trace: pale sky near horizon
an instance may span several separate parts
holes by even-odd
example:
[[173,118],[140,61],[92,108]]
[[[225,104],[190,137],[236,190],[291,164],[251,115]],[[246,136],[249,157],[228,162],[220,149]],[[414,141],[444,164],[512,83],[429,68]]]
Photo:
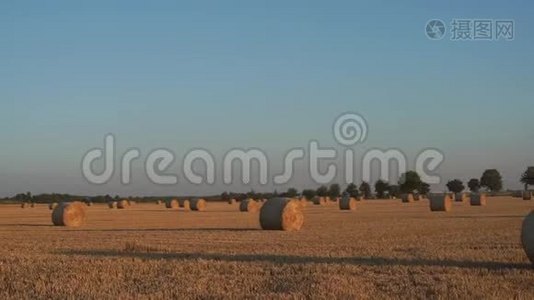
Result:
[[[282,154],[295,147],[307,147],[309,140],[318,140],[322,146],[343,149],[332,137],[332,125],[336,117],[347,111],[356,112],[366,118],[369,128],[367,141],[353,149],[361,155],[366,148],[401,149],[411,161],[423,148],[437,148],[445,154],[445,160],[438,172],[444,180],[479,177],[486,168],[497,168],[503,176],[505,188],[520,188],[519,175],[530,165],[534,165],[534,122],[532,105],[534,98],[534,20],[534,3],[527,1],[410,1],[411,5],[398,1],[256,1],[158,1],[148,4],[138,1],[93,1],[81,4],[70,1],[1,1],[0,9],[0,197],[28,191],[35,193],[54,192],[78,194],[162,195],[179,194],[215,194],[227,190],[283,190],[292,185],[300,188],[317,188],[316,184],[299,177],[285,186],[226,186],[222,184],[193,186],[180,177],[179,185],[162,187],[148,181],[142,170],[144,159],[135,162],[132,185],[120,185],[118,171],[109,184],[91,185],[82,176],[80,165],[83,155],[92,148],[103,146],[104,135],[111,133],[116,137],[119,156],[130,148],[139,148],[144,158],[151,149],[166,148],[176,153],[177,159],[169,172],[180,174],[182,156],[190,149],[203,148],[212,152],[218,160],[232,148],[259,148],[268,153],[274,169],[282,163]],[[453,19],[514,19],[514,41],[450,41],[450,24]],[[429,40],[425,34],[425,25],[429,19],[442,19],[448,26],[443,40]]]

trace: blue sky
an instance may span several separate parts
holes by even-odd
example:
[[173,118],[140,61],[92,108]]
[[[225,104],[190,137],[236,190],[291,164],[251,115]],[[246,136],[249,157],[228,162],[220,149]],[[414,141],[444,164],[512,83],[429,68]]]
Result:
[[[152,149],[163,147],[173,150],[179,157],[192,148],[203,147],[220,156],[233,147],[256,147],[267,150],[275,162],[289,148],[306,145],[311,138],[326,146],[336,146],[330,130],[335,117],[346,111],[359,112],[369,122],[369,138],[357,151],[376,147],[402,149],[410,158],[426,147],[439,148],[447,157],[439,171],[443,179],[479,177],[485,168],[498,168],[504,176],[505,187],[518,188],[518,176],[529,165],[534,165],[534,123],[532,115],[534,67],[533,4],[528,1],[412,1],[408,4],[397,1],[243,1],[155,1],[149,4],[135,1],[93,1],[82,4],[69,1],[1,1],[0,6],[0,102],[0,197],[24,191],[96,194],[150,194],[216,193],[232,187],[179,185],[171,187],[156,186],[141,178],[129,186],[121,186],[116,179],[102,186],[91,185],[83,179],[80,169],[81,157],[91,148],[102,146],[104,135],[111,132],[117,137],[119,152],[135,146],[145,155]],[[515,20],[515,39],[511,41],[472,41],[428,40],[424,32],[425,23],[434,17],[449,23],[454,18]],[[293,184],[299,187],[313,187],[312,183],[296,180]],[[181,168],[178,160],[173,168]]]

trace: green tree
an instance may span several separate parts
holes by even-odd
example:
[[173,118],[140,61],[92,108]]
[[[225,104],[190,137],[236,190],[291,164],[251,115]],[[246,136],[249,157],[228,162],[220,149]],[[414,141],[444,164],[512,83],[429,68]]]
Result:
[[424,182],[422,182],[420,187],[419,189],[419,193],[423,195],[428,195],[428,194],[430,191],[430,185],[428,183]]
[[317,196],[322,197],[326,197],[328,194],[328,188],[325,186],[321,186],[317,189],[316,194]]
[[493,192],[500,191],[502,188],[502,178],[499,172],[495,169],[489,169],[485,170],[480,180],[480,183],[481,187],[484,187]]
[[375,191],[377,195],[378,198],[384,198],[385,196],[385,191],[386,193],[389,189],[389,184],[386,182],[382,180],[378,180],[375,184]]
[[449,191],[454,193],[458,193],[462,192],[465,188],[465,187],[462,181],[458,179],[454,179],[454,180],[449,181],[446,185]]
[[341,193],[341,189],[339,184],[331,184],[328,191],[328,196],[333,199],[339,197]]
[[400,191],[403,193],[412,193],[416,190],[420,190],[422,182],[417,172],[413,171],[408,171],[402,175],[399,181]]
[[475,178],[471,178],[473,179],[470,179],[467,185],[471,192],[476,193],[480,190],[481,185],[479,180]]
[[298,193],[297,189],[293,188],[289,188],[286,193],[286,197],[293,198],[297,197]]
[[345,190],[345,191],[350,197],[354,197],[355,198],[359,196],[358,188],[354,183],[350,183]]
[[314,197],[316,196],[316,191],[311,189],[304,189],[302,193],[304,197],[308,199],[309,200],[310,200]]
[[534,167],[531,166],[527,168],[527,169],[522,175],[520,181],[520,182],[524,184],[525,188],[525,190],[528,190],[528,186],[530,185],[534,185]]
[[363,195],[365,198],[369,198],[371,195],[371,188],[368,182],[363,181],[360,185],[359,190]]
[[224,201],[229,201],[230,199],[230,194],[229,196],[228,192],[223,192],[221,195],[221,199]]
[[394,197],[400,197],[400,189],[399,185],[390,185],[388,190],[389,194],[390,195]]

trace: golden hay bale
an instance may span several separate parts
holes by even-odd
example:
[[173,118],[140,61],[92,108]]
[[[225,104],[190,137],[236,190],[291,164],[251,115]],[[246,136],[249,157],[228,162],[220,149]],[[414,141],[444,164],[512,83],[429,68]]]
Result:
[[161,200],[157,200],[156,203],[158,205],[159,205],[163,202]]
[[33,201],[30,205],[31,208],[34,208],[35,207],[35,203]]
[[364,201],[365,199],[365,197],[363,196],[360,196],[356,197],[356,200],[359,201]]
[[401,196],[403,204],[404,203],[409,203],[414,202],[414,198],[412,193],[407,193],[409,194],[402,194]]
[[308,200],[304,197],[302,197],[299,201],[300,207],[303,208],[307,207],[308,203]]
[[529,191],[523,191],[522,196],[523,200],[531,200],[532,198],[532,193]]
[[183,208],[184,206],[185,201],[188,201],[189,203],[189,200],[183,199],[178,199],[178,203],[180,208]]
[[326,202],[326,197],[322,197],[316,196],[314,197],[313,197],[312,201],[314,205],[324,205],[328,204]]
[[92,206],[93,204],[93,202],[89,201],[88,201],[84,203],[88,206]]
[[413,197],[414,201],[420,201],[421,199],[421,198],[420,194],[413,194]]
[[109,201],[108,204],[108,206],[110,209],[117,208],[117,202],[115,201]]
[[355,210],[356,208],[356,199],[347,195],[348,196],[343,196],[339,201],[339,206],[340,210]]
[[128,200],[123,199],[123,200],[118,201],[117,204],[117,208],[120,209],[125,209],[129,207],[129,205]]
[[166,208],[170,209],[174,209],[179,208],[179,201],[175,199],[170,199],[172,200],[166,200],[165,205]]
[[259,207],[260,207],[259,203],[255,201],[252,199],[248,198],[241,201],[239,207],[239,211],[244,212],[248,212],[255,213],[259,211]]
[[185,211],[189,211],[191,210],[190,201],[188,200],[184,200],[180,202],[181,204],[180,208],[181,206],[184,210]]
[[236,199],[232,199],[234,198],[228,200],[228,204],[229,204],[231,205],[236,204]]
[[456,193],[455,196],[454,201],[459,202],[466,202],[470,199],[469,198],[467,193]]
[[51,210],[55,209],[56,206],[57,208],[58,204],[57,202],[53,202],[49,204],[49,209]]
[[85,206],[82,202],[77,201],[69,203],[62,203],[55,207],[52,213],[52,223],[56,226],[60,226],[77,227],[83,225],[86,221]]
[[190,201],[191,210],[196,211],[202,211],[206,210],[206,205],[207,205],[205,200],[203,199],[194,199]]
[[470,205],[473,206],[485,206],[487,202],[487,197],[485,193],[472,193],[470,199]]
[[26,207],[26,203],[24,202],[22,203],[21,204],[21,208],[25,208]]
[[300,230],[304,222],[304,216],[298,203],[288,198],[272,198],[264,204],[260,211],[260,220],[261,228],[265,230],[273,230],[296,231]]
[[525,218],[522,225],[521,238],[522,245],[525,252],[532,264],[534,264],[534,211],[531,211]]
[[443,211],[447,212],[451,210],[452,208],[452,204],[453,200],[452,199],[448,193],[443,194],[445,195],[433,195],[429,198],[430,206],[430,210],[433,211]]

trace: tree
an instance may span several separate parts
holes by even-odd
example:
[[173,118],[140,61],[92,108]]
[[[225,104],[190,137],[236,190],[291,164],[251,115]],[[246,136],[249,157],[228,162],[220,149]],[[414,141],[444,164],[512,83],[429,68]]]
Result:
[[389,190],[389,185],[387,182],[380,180],[378,180],[375,184],[375,192],[377,193],[377,197],[380,198],[384,198],[385,194],[385,192]]
[[345,192],[350,196],[348,197],[353,197],[355,198],[359,196],[358,188],[357,187],[354,183],[350,183],[345,190]]
[[416,190],[420,190],[422,182],[417,172],[413,171],[408,171],[402,175],[399,181],[399,183],[400,189],[402,193],[412,193]]
[[454,180],[449,181],[446,185],[449,191],[454,193],[458,193],[462,192],[465,188],[465,187],[462,181],[458,179],[454,179]]
[[221,195],[221,199],[224,201],[226,201],[230,200],[230,194],[229,196],[228,192],[223,192]]
[[341,193],[341,189],[339,184],[331,184],[328,191],[328,196],[333,199],[339,197]]
[[486,188],[490,191],[494,192],[499,191],[502,189],[502,178],[499,172],[495,169],[488,169],[486,170],[485,170],[480,180],[480,184],[481,186]]
[[309,200],[310,200],[316,196],[316,191],[311,189],[304,189],[302,193],[304,197],[308,199]]
[[317,189],[316,194],[317,196],[322,197],[326,197],[328,194],[328,190],[326,186],[321,186]]
[[371,188],[369,184],[367,182],[363,181],[360,186],[359,189],[359,190],[363,195],[365,198],[369,198],[371,195]]
[[471,192],[476,193],[480,190],[480,181],[478,179],[474,178],[473,178],[469,180],[468,184],[468,188],[469,188]]
[[419,193],[423,195],[428,195],[428,194],[430,191],[430,185],[427,183],[423,182],[422,181],[421,186],[419,190]]
[[399,185],[390,185],[388,191],[390,196],[397,197],[401,196],[400,195],[400,189]]
[[287,192],[286,193],[286,197],[293,198],[297,197],[298,193],[298,191],[294,188],[289,188]]
[[527,168],[527,169],[522,175],[520,181],[520,182],[524,184],[525,188],[525,190],[528,190],[528,186],[530,185],[534,185],[534,167],[531,166]]

